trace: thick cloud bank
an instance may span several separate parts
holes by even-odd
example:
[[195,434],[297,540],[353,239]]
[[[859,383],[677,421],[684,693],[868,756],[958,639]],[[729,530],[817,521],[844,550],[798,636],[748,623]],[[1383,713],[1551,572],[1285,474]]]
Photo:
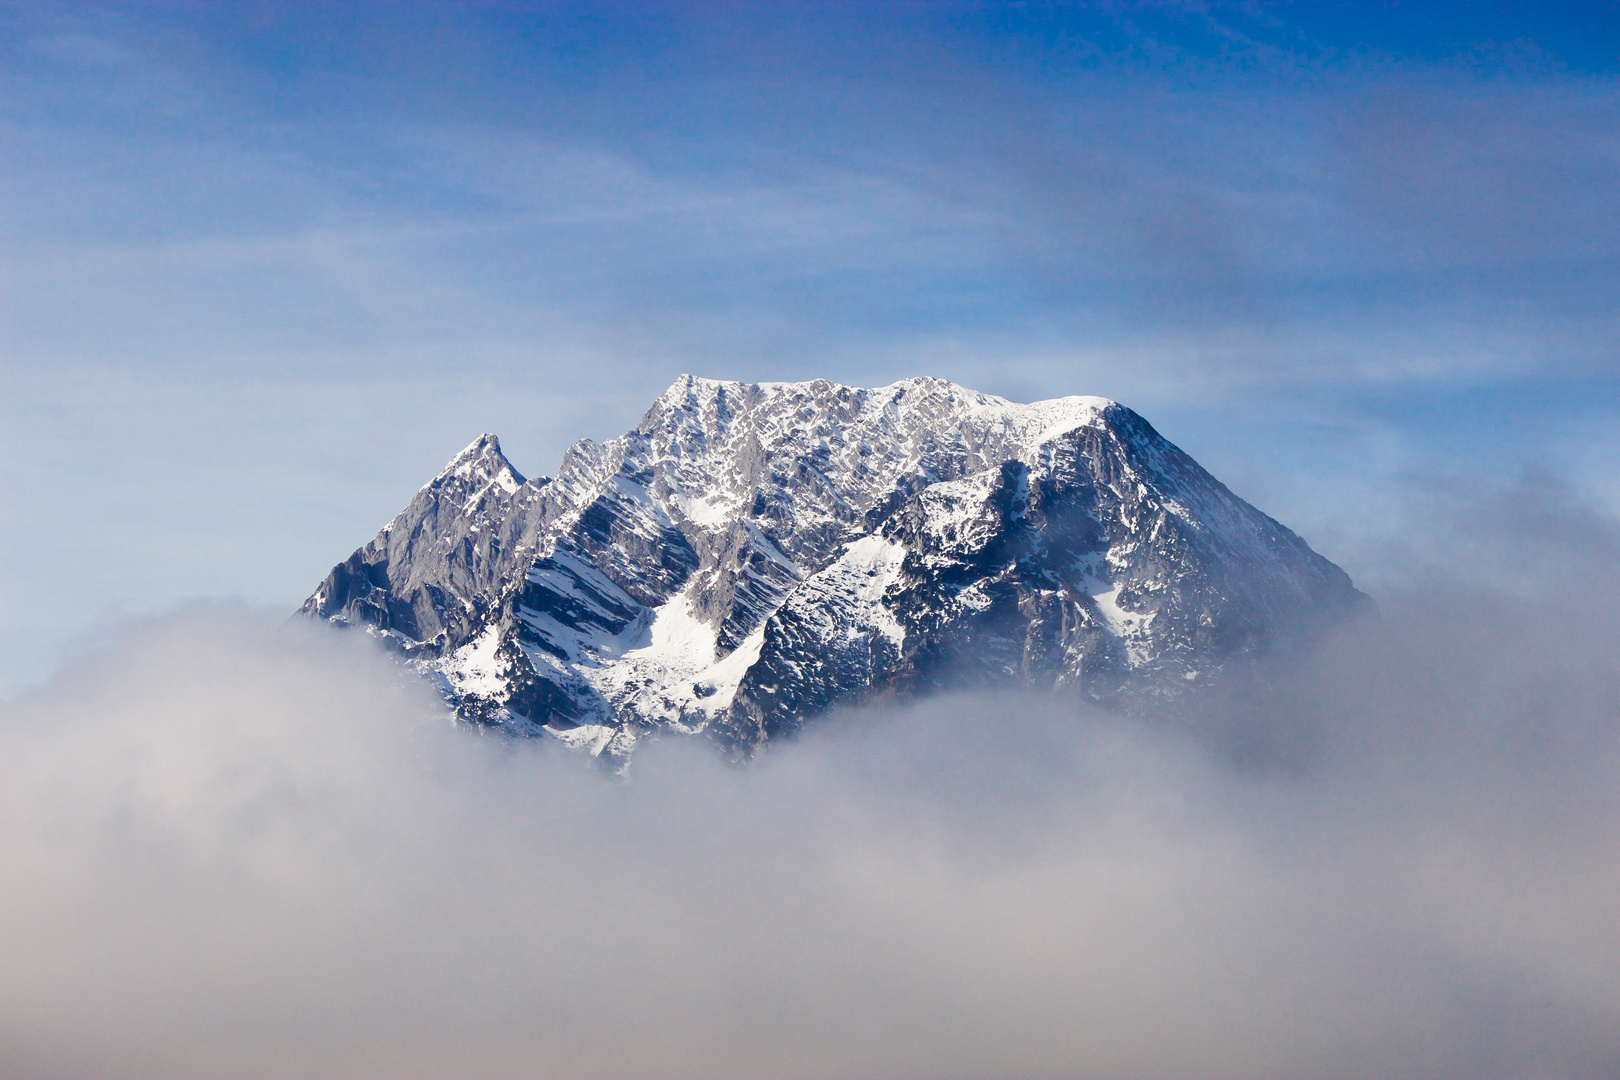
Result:
[[[241,610],[201,609],[138,626],[0,717],[0,1065],[6,1078],[915,1077],[1607,1077],[1620,1073],[1620,786],[1616,612],[1620,532],[1542,481],[1445,505],[1445,565],[1395,553],[1378,596],[1400,644],[1394,654],[1351,648],[1318,662],[1310,754],[1255,755],[1253,747],[1286,736],[1303,699],[1297,689],[1252,706],[1236,742],[1229,724],[1189,735],[1020,698],[961,698],[835,720],[750,768],[728,768],[697,742],[655,743],[621,784],[548,745],[510,747],[449,728],[434,701],[359,640]],[[1374,667],[1400,674],[1350,694]]]

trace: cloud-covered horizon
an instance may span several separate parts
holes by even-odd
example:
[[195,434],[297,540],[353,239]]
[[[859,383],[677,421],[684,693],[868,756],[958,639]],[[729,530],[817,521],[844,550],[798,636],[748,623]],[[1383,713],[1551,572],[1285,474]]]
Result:
[[[0,708],[0,1057],[17,1080],[82,1077],[808,1077],[1612,1077],[1620,1064],[1620,929],[1612,915],[1620,874],[1619,522],[1544,476],[1429,499],[1421,548],[1388,551],[1380,601],[1405,671],[1367,694],[1355,682],[1390,653],[1356,647],[1318,659],[1309,706],[1332,723],[1321,753],[1270,767],[1216,729],[1186,731],[1120,720],[1021,695],[944,698],[832,718],[747,768],[728,767],[699,740],[656,740],[618,782],[550,743],[508,744],[449,727],[440,703],[365,640],[249,608],[213,605],[126,625],[47,686]],[[1251,702],[1247,734],[1284,742],[1306,719],[1297,699]]]

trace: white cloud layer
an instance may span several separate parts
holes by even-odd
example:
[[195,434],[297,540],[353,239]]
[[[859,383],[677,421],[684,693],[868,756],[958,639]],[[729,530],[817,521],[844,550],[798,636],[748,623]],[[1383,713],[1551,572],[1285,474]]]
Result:
[[[1620,1064],[1620,740],[1616,716],[1617,527],[1534,477],[1515,491],[1477,493],[1444,508],[1443,551],[1391,575],[1382,598],[1414,687],[1402,691],[1386,654],[1343,649],[1304,681],[1308,691],[1191,734],[1120,722],[1021,697],[960,698],[834,720],[751,768],[727,768],[697,742],[655,743],[620,784],[549,745],[506,746],[449,728],[434,700],[360,640],[238,609],[203,608],[135,626],[0,715],[0,1068],[7,1078],[912,1077],[1612,1077]],[[1331,736],[1306,760],[1252,753],[1325,716]],[[1382,678],[1371,694],[1342,692],[1371,670]]]

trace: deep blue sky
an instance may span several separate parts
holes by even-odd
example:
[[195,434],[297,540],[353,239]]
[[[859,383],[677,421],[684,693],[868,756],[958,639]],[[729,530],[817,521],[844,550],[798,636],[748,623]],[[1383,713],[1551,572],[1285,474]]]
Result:
[[1615,3],[253,5],[0,5],[0,395],[4,429],[0,526],[0,693],[38,680],[100,622],[202,596],[230,595],[292,607],[466,441],[493,429],[524,472],[550,473],[573,438],[618,434],[678,372],[748,379],[826,377],[870,386],[928,373],[1020,399],[1099,392],[1131,404],[1238,490],[1376,587],[1376,541],[1397,533],[1412,484],[1549,470],[1610,511],[1619,504],[1620,10]]

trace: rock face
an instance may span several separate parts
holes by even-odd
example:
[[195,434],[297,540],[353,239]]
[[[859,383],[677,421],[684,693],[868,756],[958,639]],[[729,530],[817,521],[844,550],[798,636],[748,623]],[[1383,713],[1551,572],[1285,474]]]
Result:
[[336,567],[301,609],[306,615],[370,628],[441,684],[464,718],[619,756],[650,731],[704,732],[744,755],[832,707],[946,689],[1012,685],[1056,690],[1131,711],[1185,709],[1271,655],[1302,645],[1369,604],[1344,573],[1285,527],[1238,498],[1129,409],[1100,397],[1073,397],[1021,405],[926,377],[868,390],[824,382],[747,384],[683,377],[661,395],[634,430],[608,443],[576,442],[555,479],[520,477],[488,434],[464,450],[372,541]]

